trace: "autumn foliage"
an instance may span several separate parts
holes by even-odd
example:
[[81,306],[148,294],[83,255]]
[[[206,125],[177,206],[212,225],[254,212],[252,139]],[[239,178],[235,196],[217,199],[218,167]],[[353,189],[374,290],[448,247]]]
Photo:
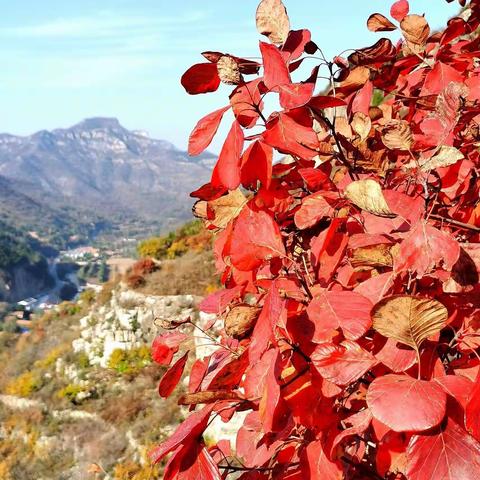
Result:
[[[209,146],[224,115],[230,110],[234,118],[209,183],[191,194],[199,199],[195,210],[216,235],[214,248],[217,269],[225,288],[204,299],[200,309],[219,315],[224,322],[215,354],[195,360],[189,374],[188,392],[179,400],[193,411],[171,436],[151,453],[156,463],[171,453],[165,469],[164,479],[222,479],[232,475],[243,480],[300,479],[334,480],[347,479],[471,480],[480,478],[480,208],[479,204],[480,44],[480,0],[472,0],[442,31],[432,32],[425,17],[410,12],[407,0],[394,2],[389,17],[376,13],[367,20],[368,29],[378,32],[398,30],[403,38],[396,44],[384,37],[373,45],[327,61],[307,30],[292,30],[282,0],[262,0],[257,11],[257,28],[269,41],[260,41],[261,62],[218,52],[204,52],[205,62],[193,66],[182,76],[182,84],[191,95],[216,91],[222,83],[231,86],[228,104],[200,119],[190,137],[189,151],[196,156]],[[187,365],[187,356],[175,355],[188,330],[181,321],[154,341],[152,357],[169,368],[159,386],[164,397],[173,391]],[[235,415],[246,415],[233,446],[224,441],[207,448],[202,437],[210,421],[219,415],[226,423]],[[328,77],[328,86],[318,78]]]

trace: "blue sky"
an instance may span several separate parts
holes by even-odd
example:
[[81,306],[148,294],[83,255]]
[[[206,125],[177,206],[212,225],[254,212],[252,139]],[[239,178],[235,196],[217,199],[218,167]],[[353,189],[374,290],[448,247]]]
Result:
[[[16,0],[0,0],[2,14],[0,18],[0,131],[24,135],[45,128],[67,127],[87,117],[96,116],[116,116],[127,128],[148,130],[152,136],[168,140],[184,149],[190,131],[199,117],[226,104],[226,97],[229,87],[222,87],[221,93],[192,97],[187,95],[179,84],[179,77],[188,66],[201,60],[200,51],[218,50],[243,56],[258,56],[258,36],[256,32],[254,16],[258,0]],[[387,13],[393,0],[285,0],[293,28],[309,28],[315,40],[329,58],[347,48],[368,46],[378,40],[379,35],[367,31],[366,22],[369,14],[377,11]],[[426,13],[431,27],[439,27],[458,11],[458,6],[441,0],[410,0],[411,13]],[[217,141],[212,150],[219,150]]]

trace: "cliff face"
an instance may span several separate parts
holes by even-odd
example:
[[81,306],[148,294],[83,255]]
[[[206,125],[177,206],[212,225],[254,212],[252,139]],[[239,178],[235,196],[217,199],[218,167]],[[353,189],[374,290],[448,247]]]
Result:
[[53,278],[50,276],[47,262],[43,257],[41,259],[33,263],[25,259],[14,265],[0,270],[0,301],[13,303],[29,297],[33,297],[45,291],[53,286],[54,282]]

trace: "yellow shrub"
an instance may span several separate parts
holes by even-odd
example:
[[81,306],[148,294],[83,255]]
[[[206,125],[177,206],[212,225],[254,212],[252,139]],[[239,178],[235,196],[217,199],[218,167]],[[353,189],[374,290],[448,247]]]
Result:
[[35,362],[34,366],[36,367],[45,369],[53,365],[56,361],[59,358],[70,350],[70,345],[61,345],[54,348],[42,359]]
[[13,478],[10,473],[10,469],[9,466],[6,461],[0,461],[0,478],[3,480],[13,480]]
[[180,256],[184,254],[188,251],[188,248],[183,240],[179,240],[174,242],[173,242],[171,246],[167,249],[167,251],[166,255],[168,259],[173,259]]
[[57,392],[57,396],[60,398],[65,398],[74,403],[78,394],[87,390],[88,390],[88,387],[80,385],[72,384],[68,385]]
[[115,369],[118,373],[135,373],[151,363],[151,356],[149,347],[145,345],[140,347],[129,350],[115,349],[111,355],[108,364],[109,368]]
[[37,390],[41,388],[41,381],[39,377],[32,372],[27,371],[12,380],[7,384],[6,389],[7,394],[19,396],[23,397],[27,397]]
[[114,469],[114,480],[152,480],[158,477],[159,473],[157,467],[152,465],[147,462],[147,464],[143,466],[139,464],[132,462],[127,462],[125,463],[117,464]]

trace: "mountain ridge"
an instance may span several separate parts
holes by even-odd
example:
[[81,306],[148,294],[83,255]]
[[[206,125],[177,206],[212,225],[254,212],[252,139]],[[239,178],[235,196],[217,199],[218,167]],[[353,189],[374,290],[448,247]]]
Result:
[[[162,231],[177,225],[190,217],[191,201],[188,194],[200,184],[209,180],[215,156],[207,152],[193,159],[188,154],[167,141],[152,138],[142,131],[131,131],[122,126],[118,119],[111,117],[90,117],[70,127],[50,130],[41,130],[30,135],[19,136],[6,133],[0,134],[0,201],[8,194],[12,198],[12,189],[24,204],[30,199],[34,209],[54,211],[63,210],[87,224],[99,221],[121,227],[123,223],[133,222]],[[2,188],[1,182],[9,182],[9,190]]]

